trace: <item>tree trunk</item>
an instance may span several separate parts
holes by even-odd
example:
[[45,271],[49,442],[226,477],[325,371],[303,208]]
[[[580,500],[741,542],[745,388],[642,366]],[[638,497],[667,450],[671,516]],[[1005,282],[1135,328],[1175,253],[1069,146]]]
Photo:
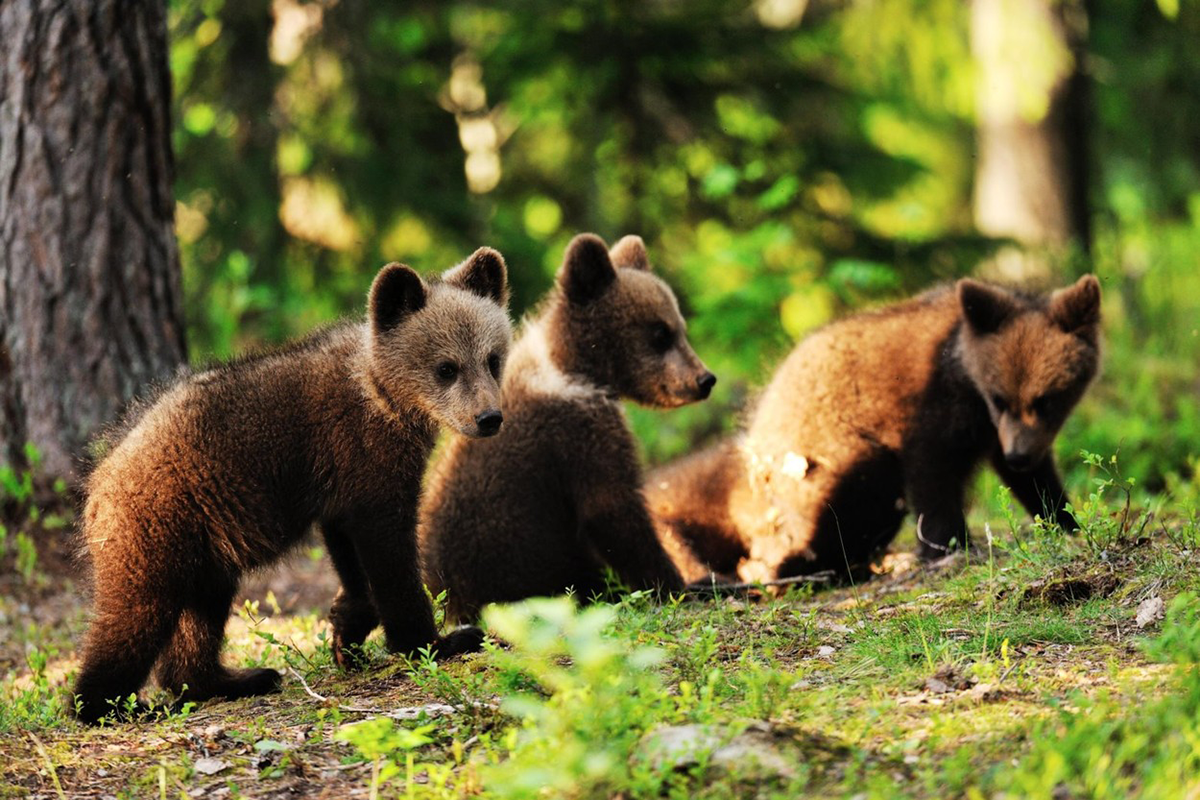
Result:
[[170,84],[163,0],[6,0],[0,4],[0,256],[0,462],[22,466],[26,441],[40,449],[46,474],[73,479],[87,439],[148,383],[167,377],[186,357],[178,252],[174,236],[170,128]]
[[1088,83],[1082,65],[1087,13],[1079,0],[972,0],[971,37],[977,68],[978,152],[975,180],[975,220],[980,233],[1015,240],[1027,249],[1002,252],[997,260],[1000,273],[1009,278],[1023,279],[1049,276],[1053,262],[1074,247],[1086,254],[1090,249],[1090,216],[1088,204],[1088,140],[1087,131]]

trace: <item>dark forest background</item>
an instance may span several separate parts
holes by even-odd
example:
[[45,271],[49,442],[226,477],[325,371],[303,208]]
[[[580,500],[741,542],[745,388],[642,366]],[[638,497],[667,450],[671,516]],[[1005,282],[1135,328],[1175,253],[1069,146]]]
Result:
[[1120,454],[1125,470],[1156,487],[1193,474],[1199,422],[1200,301],[1200,4],[1162,0],[981,0],[786,1],[413,3],[174,0],[170,4],[171,66],[176,92],[177,216],[192,358],[218,357],[295,335],[359,307],[372,272],[394,258],[428,271],[453,263],[482,242],[498,247],[510,261],[517,316],[548,287],[567,240],[578,231],[645,236],[655,264],[682,296],[696,347],[722,379],[713,401],[678,413],[631,412],[651,460],[667,458],[736,423],[736,411],[799,336],[836,316],[972,272],[1045,286],[1093,269],[1103,278],[1108,342],[1107,375],[1071,426],[1061,451],[1070,465],[1079,449]]
[[[712,401],[671,414],[630,409],[649,461],[660,462],[736,425],[740,410],[799,336],[834,318],[968,273],[1045,288],[1094,270],[1103,281],[1107,344],[1105,375],[1066,429],[1059,453],[1076,482],[1084,469],[1079,450],[1120,455],[1121,469],[1150,489],[1195,487],[1200,409],[1200,4],[1186,0],[628,0],[367,3],[355,0],[171,0],[166,3],[174,205],[186,334],[132,331],[129,349],[164,339],[170,346],[99,393],[127,399],[178,361],[177,348],[196,364],[283,341],[360,309],[371,277],[382,263],[399,259],[425,272],[446,268],[483,243],[498,247],[509,260],[518,318],[548,288],[565,244],[577,231],[644,236],[657,269],[677,289],[690,320],[693,344],[722,380]],[[112,411],[111,405],[92,409],[57,391],[58,420],[0,431],[5,461],[20,462],[27,439],[49,454],[51,471],[67,469],[50,441],[53,430],[72,427],[67,454]],[[143,30],[130,8],[146,9],[152,35],[161,4],[141,1],[115,13],[115,38]],[[55,382],[33,378],[8,394],[0,373],[0,398],[10,411]],[[153,35],[146,68],[122,73],[135,86],[154,86]],[[33,25],[53,46],[57,11],[46,8]],[[21,374],[20,326],[1,331]],[[168,308],[172,262],[155,269]],[[154,110],[154,92],[129,108],[137,120]],[[109,340],[84,331],[74,349]],[[19,173],[10,186],[34,185]]]

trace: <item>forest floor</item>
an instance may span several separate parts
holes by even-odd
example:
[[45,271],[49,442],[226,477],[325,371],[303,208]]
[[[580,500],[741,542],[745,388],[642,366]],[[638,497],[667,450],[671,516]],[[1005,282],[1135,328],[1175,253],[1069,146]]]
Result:
[[1151,511],[1125,506],[1120,484],[1105,481],[1080,511],[1086,534],[1069,537],[1014,516],[1002,492],[974,514],[977,548],[926,567],[914,563],[903,538],[872,580],[835,588],[802,586],[781,596],[658,603],[636,594],[615,605],[544,602],[502,608],[488,615],[487,626],[508,644],[442,664],[387,656],[376,637],[369,646],[370,666],[360,673],[341,673],[330,660],[325,613],[336,586],[320,550],[311,548],[246,587],[244,604],[230,619],[225,657],[230,663],[273,666],[285,674],[281,694],[234,702],[211,702],[134,723],[83,728],[63,712],[88,609],[85,585],[72,571],[61,526],[32,535],[37,561],[8,536],[0,587],[0,797],[70,798],[515,797],[1128,797],[1200,797],[1200,678],[1189,665],[1200,659],[1200,620],[1192,592],[1200,582],[1200,530],[1194,513],[1162,503]]

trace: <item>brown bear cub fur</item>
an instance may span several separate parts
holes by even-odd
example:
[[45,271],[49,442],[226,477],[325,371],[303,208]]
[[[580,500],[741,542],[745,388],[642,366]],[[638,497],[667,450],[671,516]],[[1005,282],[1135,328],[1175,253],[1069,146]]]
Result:
[[431,644],[442,657],[478,646],[482,635],[476,628],[440,638],[420,576],[415,527],[421,478],[440,422],[467,436],[490,436],[500,430],[500,375],[511,339],[505,263],[496,251],[483,247],[463,264],[428,282],[403,265],[384,266],[370,289],[367,322],[330,328],[284,349],[210,369],[177,382],[130,424],[88,479],[82,532],[94,573],[94,611],[76,687],[79,718],[92,723],[113,710],[111,700],[136,693],[153,668],[158,684],[186,700],[253,695],[276,690],[281,676],[271,669],[235,670],[222,665],[219,658],[225,625],[241,574],[275,562],[317,524],[342,584],[331,611],[334,653],[339,663],[381,622],[391,651],[410,652]]
[[560,593],[571,587],[584,601],[605,589],[604,566],[608,565],[629,586],[676,592],[684,587],[678,573],[658,543],[641,491],[641,471],[634,442],[618,399],[627,398],[651,407],[675,407],[706,398],[716,381],[690,347],[676,299],[665,283],[652,274],[641,238],[627,235],[610,252],[598,237],[584,233],[569,243],[556,285],[516,341],[502,387],[507,416],[504,431],[493,439],[479,442],[456,436],[434,467],[421,512],[421,543],[427,582],[434,593],[447,590],[447,615],[456,620],[473,620],[484,604]]
[[847,318],[814,333],[796,347],[762,395],[744,435],[653,473],[647,481],[647,498],[661,537],[687,580],[735,572],[745,581],[762,581],[825,569],[856,570],[893,539],[908,508],[916,515],[921,557],[928,559],[948,553],[952,543],[968,544],[963,511],[965,486],[978,463],[986,458],[1030,514],[1042,514],[1067,530],[1076,528],[1050,451],[1055,436],[1097,372],[1099,357],[1100,286],[1090,275],[1045,297],[1033,297],[966,279],[902,303]]

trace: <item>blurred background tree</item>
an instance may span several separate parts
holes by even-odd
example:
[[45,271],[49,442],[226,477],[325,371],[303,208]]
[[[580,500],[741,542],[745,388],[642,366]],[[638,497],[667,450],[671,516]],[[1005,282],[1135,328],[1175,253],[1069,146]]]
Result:
[[425,271],[443,268],[486,242],[509,258],[518,315],[549,286],[566,241],[579,230],[644,236],[657,267],[682,295],[696,348],[723,380],[711,402],[669,414],[630,410],[650,460],[662,460],[736,425],[739,410],[798,336],[840,314],[977,270],[1053,283],[1092,268],[1102,277],[1110,343],[1107,376],[1068,428],[1063,452],[1121,450],[1125,466],[1154,489],[1195,480],[1200,294],[1200,7],[1190,0],[692,0],[360,3],[349,0],[170,0],[171,66],[176,88],[177,217],[193,360],[221,357],[291,336],[360,307],[371,273],[387,260],[404,260]]

